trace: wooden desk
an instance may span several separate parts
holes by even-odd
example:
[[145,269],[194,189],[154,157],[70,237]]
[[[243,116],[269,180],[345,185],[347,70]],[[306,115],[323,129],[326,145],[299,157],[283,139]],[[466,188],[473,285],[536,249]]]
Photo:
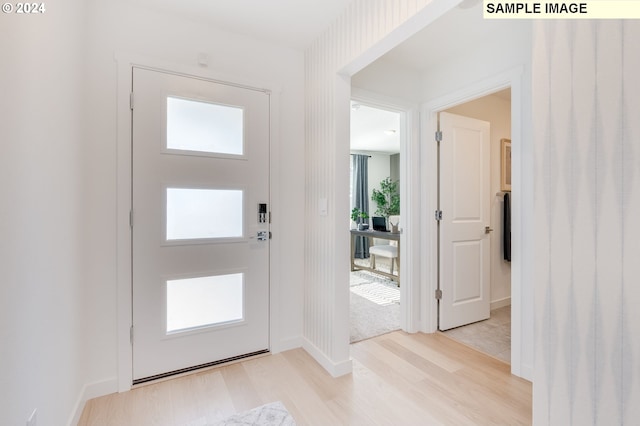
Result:
[[[399,285],[400,263],[400,233],[382,232],[383,231],[367,230],[362,231],[355,229],[350,230],[351,236],[351,271],[361,270],[365,270],[382,275],[397,282]],[[363,236],[368,238],[371,246],[371,240],[374,238],[390,240],[398,242],[398,275],[395,275],[366,266],[355,265],[355,241],[357,236]]]

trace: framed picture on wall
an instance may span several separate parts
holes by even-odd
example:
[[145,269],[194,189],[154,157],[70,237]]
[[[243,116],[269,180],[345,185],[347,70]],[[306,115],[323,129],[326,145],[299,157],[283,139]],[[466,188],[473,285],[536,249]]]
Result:
[[501,191],[511,191],[511,140],[502,138],[501,141],[501,181],[500,185]]

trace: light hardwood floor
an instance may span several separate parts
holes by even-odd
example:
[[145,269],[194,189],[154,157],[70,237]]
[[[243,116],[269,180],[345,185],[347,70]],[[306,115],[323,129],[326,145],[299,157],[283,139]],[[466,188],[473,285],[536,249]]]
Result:
[[86,405],[79,425],[145,425],[200,426],[273,401],[282,401],[299,425],[508,425],[531,424],[532,384],[511,375],[509,365],[438,334],[408,334],[400,331],[352,344],[353,374],[333,379],[302,348],[267,356],[137,388],[126,393],[109,395],[89,401]]

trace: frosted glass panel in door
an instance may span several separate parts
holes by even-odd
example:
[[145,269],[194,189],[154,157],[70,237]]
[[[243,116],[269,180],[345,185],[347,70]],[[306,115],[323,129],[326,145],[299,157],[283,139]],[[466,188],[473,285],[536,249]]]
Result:
[[244,319],[243,306],[243,274],[239,273],[232,274],[173,280],[167,281],[167,333],[238,321]]
[[211,238],[237,238],[243,236],[243,190],[237,190],[167,188],[166,195],[166,240],[206,239]]
[[167,97],[167,149],[183,150],[200,152],[237,155],[244,155],[244,139],[243,108],[172,97]]

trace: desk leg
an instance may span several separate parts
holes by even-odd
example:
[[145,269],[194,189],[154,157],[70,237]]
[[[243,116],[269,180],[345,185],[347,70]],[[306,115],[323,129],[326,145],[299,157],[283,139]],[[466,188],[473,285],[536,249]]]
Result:
[[355,264],[354,260],[355,256],[355,235],[351,235],[351,259],[351,271],[355,271]]
[[[397,281],[397,286],[400,287],[400,257],[401,259],[400,252],[400,241],[398,241],[397,247],[397,251],[398,255],[396,259],[397,273],[398,278]],[[392,261],[393,263],[393,258]]]

